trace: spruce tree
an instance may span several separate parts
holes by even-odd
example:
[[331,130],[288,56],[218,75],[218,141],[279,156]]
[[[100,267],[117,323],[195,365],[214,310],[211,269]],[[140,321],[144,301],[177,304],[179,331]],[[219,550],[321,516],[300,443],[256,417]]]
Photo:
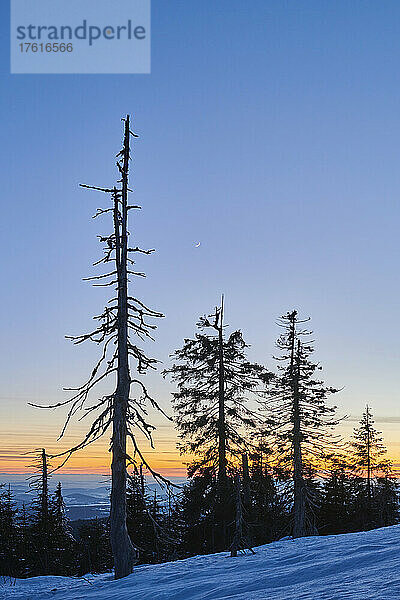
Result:
[[[196,555],[212,553],[223,550],[229,545],[228,538],[232,537],[233,532],[232,528],[235,516],[235,508],[234,504],[235,492],[232,478],[227,476],[227,494],[223,505],[226,521],[231,524],[229,532],[223,529],[223,519],[219,507],[221,503],[218,484],[212,467],[206,467],[201,470],[201,473],[192,475],[184,486],[177,503],[174,516],[177,526],[180,542],[179,550],[181,558]],[[225,537],[221,538],[224,533]]]
[[29,517],[26,505],[23,501],[21,509],[18,512],[17,518],[18,532],[18,554],[21,566],[20,567],[20,577],[28,577],[32,575],[30,561],[29,559],[31,555],[31,541]]
[[225,326],[223,322],[223,301],[212,315],[201,317],[197,325],[198,331],[193,339],[185,339],[183,347],[171,354],[175,364],[169,369],[164,371],[164,375],[170,374],[177,387],[177,391],[173,393],[173,401],[176,425],[180,439],[179,448],[182,454],[188,454],[193,457],[188,471],[190,476],[209,468],[217,476],[219,483],[223,482],[232,466],[250,446],[247,434],[255,428],[260,418],[256,410],[249,407],[248,399],[251,395],[256,396],[271,379],[271,374],[262,366],[256,363],[249,362],[246,356],[248,345],[244,340],[240,330],[233,331],[229,336],[225,335]]
[[110,543],[109,526],[105,520],[97,518],[93,520],[85,520],[80,524],[77,536],[78,542],[78,574],[83,575],[89,573],[102,573],[111,570],[113,563],[113,557]]
[[23,518],[24,537],[23,546],[26,552],[26,571],[31,574],[38,575],[69,575],[75,573],[77,568],[76,559],[76,543],[72,535],[62,495],[61,483],[58,484],[54,493],[50,495],[49,486],[51,479],[51,466],[45,449],[41,449],[36,455],[31,466],[35,468],[35,472],[30,478],[30,485],[37,494],[32,503],[29,521],[25,514]]
[[358,427],[354,428],[351,443],[352,456],[354,469],[358,474],[365,475],[366,488],[368,503],[372,504],[372,488],[374,475],[383,471],[390,471],[390,461],[383,458],[387,452],[383,442],[382,434],[375,429],[372,412],[369,406],[367,405],[361,419]]
[[387,472],[376,478],[374,501],[374,506],[376,513],[376,527],[383,527],[398,524],[400,520],[399,497],[398,498],[399,486],[398,481],[391,472]]
[[328,535],[348,532],[353,531],[354,524],[352,516],[353,490],[353,479],[351,475],[349,464],[344,456],[332,456],[329,460],[329,464],[325,467],[321,487],[321,492],[320,505],[318,508],[318,530],[320,534]]
[[49,485],[49,469],[50,465],[46,451],[44,448],[35,452],[36,454],[30,467],[35,469],[34,474],[28,478],[31,486],[36,493],[31,509],[30,546],[31,553],[29,559],[32,570],[38,575],[48,575],[51,571],[51,532]]
[[62,494],[62,487],[59,481],[53,495],[50,499],[50,516],[51,544],[52,574],[67,575],[76,570],[76,561],[75,557],[76,549],[76,542],[72,534],[70,522],[66,514],[66,508]]
[[18,540],[17,513],[16,504],[9,484],[7,489],[0,493],[0,575],[11,577],[16,577],[19,575],[20,560],[18,553]]
[[354,517],[360,529],[369,529],[392,520],[396,520],[396,512],[390,507],[397,493],[395,483],[392,476],[392,468],[391,461],[386,457],[387,451],[383,442],[383,438],[380,432],[375,429],[371,408],[367,405],[360,421],[359,426],[354,428],[350,446],[351,452],[352,467],[357,477],[354,478],[355,495],[354,506]]
[[317,488],[312,476],[321,468],[321,460],[337,446],[339,440],[332,430],[338,422],[334,415],[336,407],[329,407],[326,402],[328,397],[338,390],[327,386],[320,380],[316,378],[316,372],[321,369],[319,363],[313,362],[311,357],[314,351],[313,343],[310,339],[311,332],[303,328],[302,324],[309,320],[299,320],[297,311],[292,311],[283,316],[278,323],[284,330],[276,343],[280,354],[276,359],[278,366],[278,376],[273,380],[266,405],[269,414],[275,419],[275,439],[274,446],[277,464],[290,472],[293,483],[293,519],[292,532],[293,538],[317,534],[316,522]]
[[143,472],[137,469],[129,476],[127,492],[127,525],[129,534],[133,543],[138,550],[138,563],[153,563],[158,562],[160,558],[159,553],[160,516],[160,508],[156,498],[150,498],[147,489],[144,478]]
[[250,494],[251,498],[250,507],[247,513],[247,517],[249,524],[250,537],[254,545],[261,545],[278,539],[284,535],[287,529],[289,517],[288,504],[284,496],[279,491],[284,485],[279,473],[274,470],[271,451],[264,443],[259,445],[251,455],[250,476]]
[[198,331],[193,339],[185,339],[183,347],[172,354],[174,365],[163,374],[170,374],[178,389],[173,395],[175,419],[180,439],[179,448],[182,454],[189,454],[192,459],[188,469],[189,476],[205,474],[211,489],[205,489],[204,503],[213,498],[211,515],[215,522],[212,545],[216,551],[228,546],[228,525],[233,522],[235,514],[235,493],[229,476],[234,470],[235,463],[240,461],[242,453],[250,449],[249,434],[254,429],[260,417],[256,409],[250,407],[248,401],[250,396],[256,397],[270,380],[271,374],[261,365],[248,361],[246,353],[248,347],[239,329],[229,335],[225,334],[223,297],[220,305],[211,315],[201,317],[197,325]]

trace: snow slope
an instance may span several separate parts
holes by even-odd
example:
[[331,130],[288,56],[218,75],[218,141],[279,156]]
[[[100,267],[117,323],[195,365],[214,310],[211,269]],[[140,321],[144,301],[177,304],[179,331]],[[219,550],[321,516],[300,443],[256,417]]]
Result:
[[85,579],[56,577],[41,577],[17,581],[15,586],[11,587],[3,583],[0,588],[0,598],[15,600],[45,600],[49,598],[61,600],[229,600],[392,600],[400,598],[400,525],[367,532],[323,537],[313,537],[294,540],[284,540],[256,548],[256,554],[232,558],[226,553],[197,557],[175,562],[137,567],[132,575],[122,580],[114,581],[110,575],[89,576]]

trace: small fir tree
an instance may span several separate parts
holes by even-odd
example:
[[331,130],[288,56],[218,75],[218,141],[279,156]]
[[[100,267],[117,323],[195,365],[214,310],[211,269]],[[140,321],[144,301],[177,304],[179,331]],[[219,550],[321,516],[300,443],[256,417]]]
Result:
[[390,461],[383,457],[387,454],[381,433],[375,429],[372,412],[369,406],[367,405],[361,419],[358,427],[354,428],[351,444],[354,471],[361,475],[365,475],[366,489],[368,503],[372,504],[372,488],[374,475],[380,472],[390,472]]

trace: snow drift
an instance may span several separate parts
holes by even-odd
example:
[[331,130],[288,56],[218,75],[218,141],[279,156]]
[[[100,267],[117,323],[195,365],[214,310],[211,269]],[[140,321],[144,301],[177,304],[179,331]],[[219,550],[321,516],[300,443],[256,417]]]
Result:
[[139,566],[131,576],[115,582],[110,574],[89,576],[84,579],[60,577],[40,577],[24,580],[17,580],[14,587],[4,582],[0,588],[0,597],[13,600],[40,600],[50,598],[58,600],[212,600],[369,600],[390,600],[400,598],[400,525],[366,532],[323,537],[312,537],[293,540],[284,540],[256,548],[256,554],[232,558],[226,553],[196,557],[184,560],[156,565]]

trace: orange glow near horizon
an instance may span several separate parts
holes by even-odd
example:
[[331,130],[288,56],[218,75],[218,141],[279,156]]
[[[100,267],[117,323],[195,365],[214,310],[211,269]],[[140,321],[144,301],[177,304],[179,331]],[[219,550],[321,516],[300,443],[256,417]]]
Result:
[[[108,452],[100,453],[85,450],[72,456],[65,466],[56,472],[65,475],[110,475],[110,465],[111,457]],[[158,452],[154,450],[148,453],[146,457],[153,470],[166,477],[186,477],[186,463],[189,457],[183,457],[174,449]],[[23,453],[19,454],[10,452],[8,456],[6,452],[0,450],[0,474],[32,474],[33,470],[29,465],[30,457]],[[397,456],[396,459],[392,458],[393,466],[393,474],[400,475],[400,463]],[[55,459],[50,462],[54,469],[59,463],[60,459]]]
[[[60,453],[73,446],[82,439],[82,435],[85,430],[76,426],[60,442],[56,442],[57,436],[57,427],[40,419],[42,414],[34,413],[28,430],[22,430],[19,425],[20,421],[14,414],[14,424],[7,423],[7,430],[3,432],[0,449],[0,473],[7,474],[31,474],[34,470],[28,466],[32,461],[32,449],[45,447],[48,454]],[[180,456],[176,448],[177,434],[172,425],[158,425],[154,438],[155,449],[151,449],[148,440],[138,438],[139,445],[147,461],[155,471],[167,477],[186,477],[186,464],[190,457]],[[105,436],[85,449],[74,454],[62,469],[58,473],[68,475],[109,475],[111,459],[109,451],[109,438]],[[400,442],[397,441],[398,437],[397,425],[383,424],[378,428],[383,430],[383,434],[388,451],[388,457],[393,461],[393,470],[395,474],[400,475]],[[340,432],[345,440],[351,437],[354,422],[345,422],[340,427]],[[53,468],[62,462],[60,458],[51,460]],[[6,416],[5,410],[2,415],[4,424]]]
[[[110,466],[104,464],[94,465],[92,461],[88,461],[83,464],[81,460],[79,465],[73,464],[71,458],[71,464],[56,472],[65,475],[111,475]],[[186,465],[180,460],[181,466],[168,466],[164,460],[158,461],[156,460],[150,464],[154,470],[165,477],[186,477]],[[13,475],[28,475],[32,474],[33,470],[26,467],[21,467],[13,460],[8,463],[1,463],[0,468],[0,474]],[[400,477],[400,463],[393,463],[393,474]],[[179,462],[174,460],[174,463]]]
[[[98,456],[91,457],[82,455],[81,457],[77,456],[71,457],[67,464],[56,472],[67,475],[90,474],[99,474],[106,475],[110,474],[110,463],[106,463],[107,456],[102,457]],[[186,474],[186,467],[178,453],[175,458],[168,459],[163,454],[155,455],[148,461],[154,471],[158,472],[162,475],[168,477],[184,477]],[[28,466],[26,455],[15,456],[8,459],[1,458],[0,467],[0,474],[33,474],[33,469]],[[57,466],[56,460],[52,461],[53,468]],[[24,461],[24,465],[20,464]]]
[[[64,475],[81,474],[110,474],[111,457],[106,440],[101,440],[87,448],[72,455],[66,464],[57,472]],[[142,450],[146,459],[151,466],[153,470],[167,477],[185,477],[186,473],[185,458],[180,456],[175,447],[175,439],[163,438],[157,445],[157,449],[152,449],[142,443]],[[32,462],[33,454],[27,450],[32,448],[32,444],[18,444],[19,439],[13,441],[18,448],[13,447],[10,439],[7,448],[0,448],[0,474],[32,474],[33,468],[29,466]],[[43,438],[40,445],[36,442],[35,448],[45,447],[48,454],[62,452],[65,448],[56,449],[48,444]],[[51,468],[55,468],[62,462],[63,458],[55,458],[50,460]]]

